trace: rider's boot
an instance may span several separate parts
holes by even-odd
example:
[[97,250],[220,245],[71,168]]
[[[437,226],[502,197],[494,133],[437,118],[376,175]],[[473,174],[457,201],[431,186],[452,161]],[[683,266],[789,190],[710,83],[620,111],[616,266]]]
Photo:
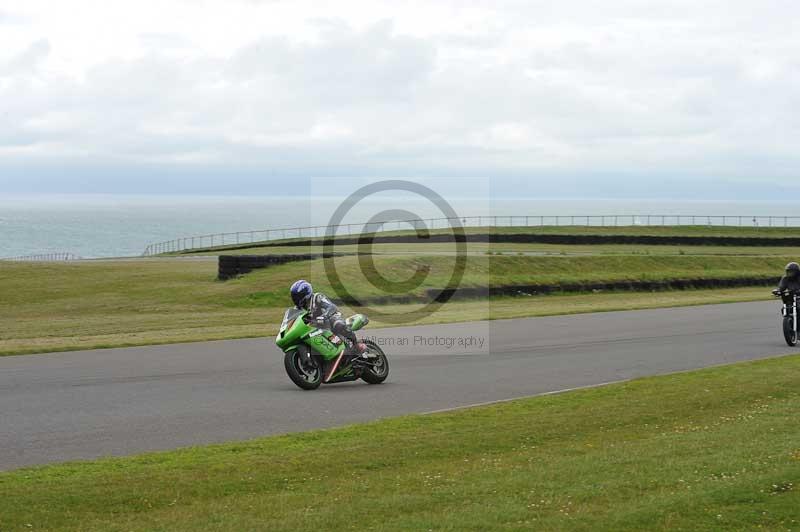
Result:
[[349,341],[346,343],[348,344],[346,352],[346,355],[351,356],[360,356],[367,352],[367,348],[366,344],[360,341],[353,342]]

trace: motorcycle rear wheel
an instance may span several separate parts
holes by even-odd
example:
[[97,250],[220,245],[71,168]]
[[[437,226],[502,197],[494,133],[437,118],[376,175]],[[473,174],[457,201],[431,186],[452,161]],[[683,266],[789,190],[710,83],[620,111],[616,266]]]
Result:
[[304,390],[313,390],[318,388],[322,381],[322,368],[317,359],[313,356],[307,359],[303,358],[307,356],[307,351],[300,349],[293,349],[285,354],[284,359],[285,370],[292,381],[299,387]]
[[786,316],[783,320],[783,331],[785,340],[788,345],[793,347],[797,345],[797,331],[794,330],[794,321],[793,316]]
[[389,368],[387,357],[378,345],[374,342],[368,340],[363,342],[367,345],[367,352],[371,354],[377,355],[377,359],[374,359],[374,366],[369,366],[364,369],[361,378],[369,384],[379,384],[385,381],[388,376]]

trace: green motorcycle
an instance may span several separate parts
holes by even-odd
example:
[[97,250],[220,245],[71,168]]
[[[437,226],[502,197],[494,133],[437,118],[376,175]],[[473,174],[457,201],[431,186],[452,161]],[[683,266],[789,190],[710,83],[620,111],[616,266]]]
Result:
[[[345,342],[331,331],[317,327],[315,322],[309,318],[306,310],[293,307],[286,311],[275,343],[284,353],[284,366],[289,377],[297,386],[305,390],[317,389],[323,383],[327,384],[351,381],[361,379],[370,384],[380,384],[387,378],[389,369],[387,357],[376,343],[368,340],[362,341],[367,347],[364,353],[357,355],[347,355]],[[345,320],[352,331],[360,330],[368,324],[369,320],[365,315],[357,314]]]

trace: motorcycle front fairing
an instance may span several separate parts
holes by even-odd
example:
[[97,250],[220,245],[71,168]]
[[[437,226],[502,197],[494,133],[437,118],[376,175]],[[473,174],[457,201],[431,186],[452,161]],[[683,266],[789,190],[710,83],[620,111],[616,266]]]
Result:
[[299,345],[304,344],[311,348],[312,352],[319,354],[326,360],[330,360],[339,355],[344,348],[342,340],[328,330],[317,328],[304,321],[308,311],[292,307],[286,311],[276,339],[276,345],[285,352],[293,349],[297,349]]
[[303,337],[315,329],[304,322],[303,319],[307,313],[307,311],[293,307],[286,310],[277,336],[275,341],[279,348],[285,351],[293,346],[301,342]]

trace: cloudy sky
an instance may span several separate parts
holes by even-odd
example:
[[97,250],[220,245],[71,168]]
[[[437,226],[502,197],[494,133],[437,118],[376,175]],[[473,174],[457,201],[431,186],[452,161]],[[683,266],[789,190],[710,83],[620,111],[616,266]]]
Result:
[[649,2],[639,0],[577,1],[349,1],[328,2],[236,0],[218,1],[74,1],[0,0],[0,192],[99,192],[268,193],[314,177],[490,177],[509,194],[737,198],[777,198],[800,193],[800,33],[796,29],[800,8],[795,0],[757,2],[732,0]]

